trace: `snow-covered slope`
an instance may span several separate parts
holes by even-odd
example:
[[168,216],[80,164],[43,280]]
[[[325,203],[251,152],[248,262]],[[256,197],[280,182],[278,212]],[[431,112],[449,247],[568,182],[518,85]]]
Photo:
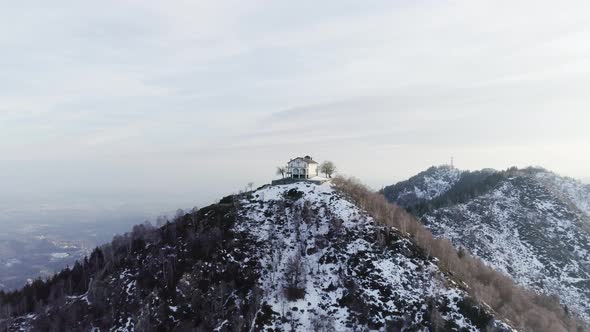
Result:
[[585,184],[578,180],[566,177],[561,177],[551,172],[540,172],[536,174],[537,179],[549,190],[558,197],[565,203],[585,214],[586,217],[590,217],[590,184]]
[[511,330],[508,326],[494,319],[490,311],[469,298],[463,287],[457,284],[405,236],[392,227],[377,225],[368,214],[350,202],[329,185],[297,184],[268,186],[247,194],[225,198],[219,203],[185,215],[155,231],[137,228],[128,237],[118,239],[89,258],[79,276],[73,272],[60,277],[47,293],[56,294],[73,280],[89,281],[88,289],[57,299],[34,315],[22,315],[8,323],[15,329],[34,330],[49,326],[54,330],[115,331],[154,331],[158,330],[237,331],[417,331],[438,330],[450,331]]
[[[398,328],[422,328],[429,325],[429,305],[438,307],[449,329],[477,330],[477,326],[461,311],[466,294],[451,282],[445,281],[445,277],[434,264],[424,259],[408,239],[402,237],[393,229],[375,225],[371,217],[343,198],[328,185],[295,184],[287,186],[268,187],[254,193],[256,199],[244,202],[243,217],[246,222],[239,225],[239,231],[247,233],[259,244],[259,258],[263,269],[261,283],[266,291],[264,299],[276,314],[266,327],[288,330],[294,327],[298,330],[316,330],[318,325],[341,331],[365,327],[372,329],[382,329],[386,326]],[[301,261],[302,277],[301,288],[305,292],[298,300],[290,301],[285,295],[285,286],[291,278],[288,274],[294,259]],[[302,197],[286,204],[284,196],[296,196],[298,191]],[[379,246],[377,236],[384,236],[388,242]]]
[[454,184],[458,181],[461,175],[461,171],[451,166],[440,166],[432,167],[416,175],[405,181],[400,182],[394,185],[385,187],[382,192],[385,196],[399,205],[405,207],[412,206],[435,198],[440,196],[452,188]]
[[494,188],[483,190],[473,190],[467,195],[462,195],[456,188],[452,189],[453,197],[442,195],[440,199],[431,201],[432,208],[426,210],[421,219],[435,235],[448,237],[455,245],[465,247],[495,268],[511,276],[520,284],[539,292],[559,296],[563,304],[586,320],[590,321],[590,221],[588,217],[590,202],[590,191],[588,186],[574,180],[540,169],[512,170],[495,173]]

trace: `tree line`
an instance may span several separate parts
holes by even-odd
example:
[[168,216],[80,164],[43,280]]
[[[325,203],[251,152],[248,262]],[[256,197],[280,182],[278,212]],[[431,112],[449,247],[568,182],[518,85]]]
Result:
[[[259,301],[262,295],[256,284],[258,277],[255,264],[240,264],[241,260],[250,255],[255,246],[231,231],[236,219],[237,198],[230,196],[221,203],[187,213],[179,212],[173,221],[162,221],[162,227],[155,227],[148,223],[134,226],[131,232],[115,237],[110,244],[97,248],[85,259],[45,280],[38,279],[19,290],[8,292],[0,292],[0,331],[8,331],[13,320],[28,314],[35,314],[37,318],[32,322],[34,331],[55,331],[90,330],[95,327],[106,330],[131,318],[136,330],[147,331],[191,330],[200,331],[211,331],[218,327],[216,323],[226,321],[228,328],[249,329],[260,306]],[[236,260],[228,260],[225,253],[230,253]],[[174,312],[169,306],[175,302],[178,307]]]
[[589,327],[574,316],[564,307],[560,304],[557,298],[535,293],[515,284],[512,279],[488,266],[478,258],[473,256],[463,248],[457,250],[449,240],[442,238],[435,238],[430,231],[413,216],[404,209],[388,202],[384,196],[371,190],[354,178],[336,177],[333,182],[335,186],[361,207],[371,214],[377,223],[394,227],[406,234],[429,256],[437,258],[440,269],[460,284],[466,283],[469,294],[479,302],[489,305],[496,312],[496,317],[510,323],[519,330],[530,331],[552,332],[557,331],[583,331]]

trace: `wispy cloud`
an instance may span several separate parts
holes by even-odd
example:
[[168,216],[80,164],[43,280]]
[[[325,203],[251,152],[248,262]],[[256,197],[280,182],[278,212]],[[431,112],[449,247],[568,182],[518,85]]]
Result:
[[[584,151],[590,146],[588,87],[590,83],[590,25],[587,19],[589,4],[581,0],[564,4],[546,1],[499,2],[495,1],[376,1],[369,3],[354,1],[196,1],[108,1],[97,3],[14,3],[2,7],[0,37],[0,162],[11,161],[4,170],[12,184],[32,192],[38,189],[35,183],[46,183],[46,191],[73,190],[72,177],[86,190],[126,184],[125,190],[165,192],[171,185],[187,182],[203,187],[214,186],[224,193],[245,178],[267,181],[276,163],[295,154],[308,154],[337,161],[343,171],[358,175],[375,185],[408,175],[433,163],[445,162],[452,154],[465,167],[506,167],[512,164],[542,164],[571,176],[585,176],[590,158]],[[31,164],[47,171],[43,174],[22,166]],[[202,197],[197,189],[187,191],[189,196]]]

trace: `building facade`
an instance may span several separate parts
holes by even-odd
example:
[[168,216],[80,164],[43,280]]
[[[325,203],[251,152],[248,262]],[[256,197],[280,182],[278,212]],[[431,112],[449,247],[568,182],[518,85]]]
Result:
[[288,178],[297,179],[308,179],[319,176],[318,163],[309,156],[303,157],[298,157],[291,160],[287,163],[286,173]]

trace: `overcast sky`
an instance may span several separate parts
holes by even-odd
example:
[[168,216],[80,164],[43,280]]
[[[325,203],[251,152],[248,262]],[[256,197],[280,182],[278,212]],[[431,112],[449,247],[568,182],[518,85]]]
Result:
[[401,180],[429,166],[446,163],[454,155],[456,167],[468,169],[540,165],[567,176],[590,178],[590,3],[586,1],[250,1],[115,1],[16,1],[3,3],[0,12],[0,202],[0,209],[16,205],[32,209],[74,206],[88,208],[130,204],[134,207],[159,210],[205,204],[222,195],[235,192],[251,181],[259,185],[272,180],[276,166],[295,156],[309,154],[318,160],[333,160],[344,174],[355,176],[375,188]]

